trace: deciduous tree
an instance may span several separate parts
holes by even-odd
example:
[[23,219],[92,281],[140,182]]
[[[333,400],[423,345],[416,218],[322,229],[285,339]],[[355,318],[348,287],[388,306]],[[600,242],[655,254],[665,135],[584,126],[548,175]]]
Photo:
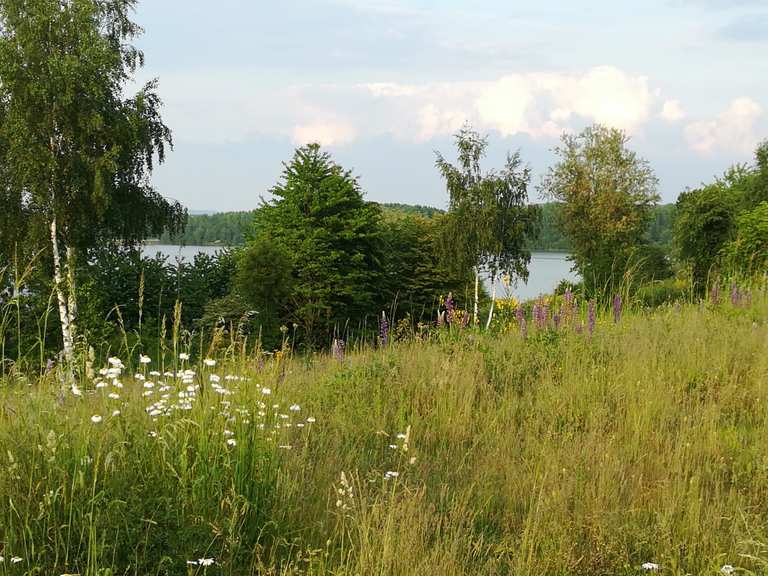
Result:
[[47,227],[65,356],[69,362],[73,360],[77,309],[75,275],[78,254],[97,244],[112,242],[137,243],[149,234],[160,234],[164,228],[180,227],[185,213],[179,204],[167,201],[152,188],[148,180],[156,159],[163,160],[166,146],[171,144],[170,131],[162,121],[155,82],[148,83],[131,98],[123,97],[127,85],[143,62],[143,54],[130,43],[142,30],[129,18],[136,0],[1,0],[0,5],[0,100],[3,104],[0,131],[5,167],[10,173],[13,207],[28,211]]

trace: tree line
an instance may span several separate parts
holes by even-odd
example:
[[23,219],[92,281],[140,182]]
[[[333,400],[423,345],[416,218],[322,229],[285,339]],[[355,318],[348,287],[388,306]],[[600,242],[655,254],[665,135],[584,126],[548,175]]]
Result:
[[[253,211],[235,211],[209,214],[190,214],[184,228],[174,234],[166,230],[160,237],[149,241],[167,245],[239,247],[245,244],[247,234],[253,223]],[[541,224],[539,234],[528,247],[532,251],[567,252],[571,249],[570,241],[558,224],[559,213],[561,205],[554,202],[537,203],[541,211]],[[673,223],[675,211],[675,204],[662,204],[651,207],[651,219],[646,235],[649,242],[663,249],[666,254],[671,255],[673,247]],[[429,206],[394,203],[379,203],[383,212],[402,212],[408,214],[416,214],[429,218],[445,214],[445,210]]]

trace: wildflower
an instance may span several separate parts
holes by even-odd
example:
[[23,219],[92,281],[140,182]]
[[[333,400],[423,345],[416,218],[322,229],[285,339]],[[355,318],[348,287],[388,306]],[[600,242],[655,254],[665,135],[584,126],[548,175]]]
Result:
[[148,431],[148,436],[152,438],[156,438],[158,435],[159,434],[155,431],[150,431],[149,433]]
[[730,297],[732,305],[736,308],[741,303],[742,295],[740,291],[736,282],[733,282],[731,286]]
[[216,364],[216,360],[210,359],[205,359],[204,362],[205,366],[210,367],[214,367]]
[[641,569],[644,571],[656,572],[660,570],[660,565],[655,563],[650,562],[646,562],[641,565]]
[[76,385],[72,385],[71,391],[74,396],[82,396],[82,392]]
[[553,316],[553,322],[555,331],[559,330],[561,323],[562,318],[560,313],[555,313]]
[[735,572],[735,568],[731,565],[730,564],[726,564],[721,567],[720,571],[722,574],[729,575],[734,573]]
[[336,500],[336,506],[344,510],[348,509],[352,504],[354,496],[353,488],[351,484],[348,480],[344,472],[342,470],[340,477],[340,487],[336,490],[340,497]]
[[233,438],[229,438],[228,440],[227,438],[226,444],[231,447],[235,447],[237,444],[236,440]]
[[180,353],[179,355],[179,359],[182,361],[187,361],[191,358],[190,357],[188,353]]
[[210,566],[214,564],[214,559],[212,558],[202,558],[198,560],[198,564],[201,566],[205,567]]
[[14,556],[10,558],[11,565],[12,564],[16,564],[22,562],[23,560],[22,558],[17,556]]
[[399,476],[399,472],[395,471],[387,471],[384,476],[384,479],[387,480],[393,478],[398,478]]
[[455,319],[455,309],[453,297],[450,291],[445,301],[446,319],[448,324],[450,325],[454,323]]
[[146,364],[144,365],[151,363],[151,358],[145,355],[141,355],[140,354],[139,359],[140,364]]
[[335,359],[340,362],[344,362],[345,350],[345,341],[338,339],[334,339],[332,349],[332,353]]
[[235,433],[229,430],[225,429],[223,433],[225,437],[232,437],[234,434]]
[[306,421],[311,424],[316,422],[316,419],[313,417],[308,417]]
[[120,398],[120,395],[114,392],[113,392],[108,395],[108,398],[116,400]]
[[124,368],[124,366],[122,362],[119,358],[113,357],[108,358],[108,362],[113,368],[120,369]]
[[117,417],[121,415],[121,411],[119,410],[114,410],[112,413],[112,417]]
[[267,388],[265,387],[261,389],[261,394],[266,396],[271,395],[272,391],[270,388]]
[[385,312],[382,312],[380,323],[380,329],[379,333],[381,344],[384,348],[388,345],[389,329],[389,325],[386,316]]
[[98,415],[95,415],[91,416],[91,421],[96,424],[101,423],[102,421],[102,416]]
[[619,323],[621,319],[622,309],[622,300],[621,296],[617,294],[614,298],[613,302],[613,306],[614,322]]
[[591,338],[594,332],[596,321],[596,309],[594,300],[590,300],[588,307],[588,332]]
[[300,407],[298,404],[294,404],[290,406],[289,410],[295,412],[296,412],[300,411]]
[[152,382],[146,382],[142,385],[146,389],[150,389],[154,388],[155,384]]

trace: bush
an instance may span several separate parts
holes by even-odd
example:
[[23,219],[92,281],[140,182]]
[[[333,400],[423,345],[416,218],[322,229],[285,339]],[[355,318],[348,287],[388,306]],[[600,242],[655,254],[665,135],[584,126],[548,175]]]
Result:
[[641,306],[652,308],[671,303],[685,301],[688,297],[690,293],[690,285],[686,282],[679,279],[670,278],[662,281],[652,282],[644,285],[639,288],[635,295],[636,300]]

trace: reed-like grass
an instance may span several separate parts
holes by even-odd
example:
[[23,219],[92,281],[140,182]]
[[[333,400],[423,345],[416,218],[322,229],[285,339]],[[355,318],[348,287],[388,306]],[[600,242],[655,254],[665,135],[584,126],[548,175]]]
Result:
[[[756,292],[748,306],[697,304],[648,312],[626,311],[617,325],[609,312],[599,318],[593,337],[565,326],[558,332],[530,327],[527,340],[514,329],[505,334],[451,333],[349,353],[342,362],[332,356],[293,357],[286,351],[270,358],[231,353],[191,368],[176,358],[144,364],[130,358],[140,376],[113,371],[77,388],[83,395],[61,390],[61,380],[52,372],[37,381],[7,379],[0,394],[0,574],[219,574],[454,575],[638,575],[644,562],[658,563],[662,574],[717,574],[728,564],[743,574],[764,574],[768,551],[768,298]],[[178,371],[174,376],[151,375],[153,369]]]

